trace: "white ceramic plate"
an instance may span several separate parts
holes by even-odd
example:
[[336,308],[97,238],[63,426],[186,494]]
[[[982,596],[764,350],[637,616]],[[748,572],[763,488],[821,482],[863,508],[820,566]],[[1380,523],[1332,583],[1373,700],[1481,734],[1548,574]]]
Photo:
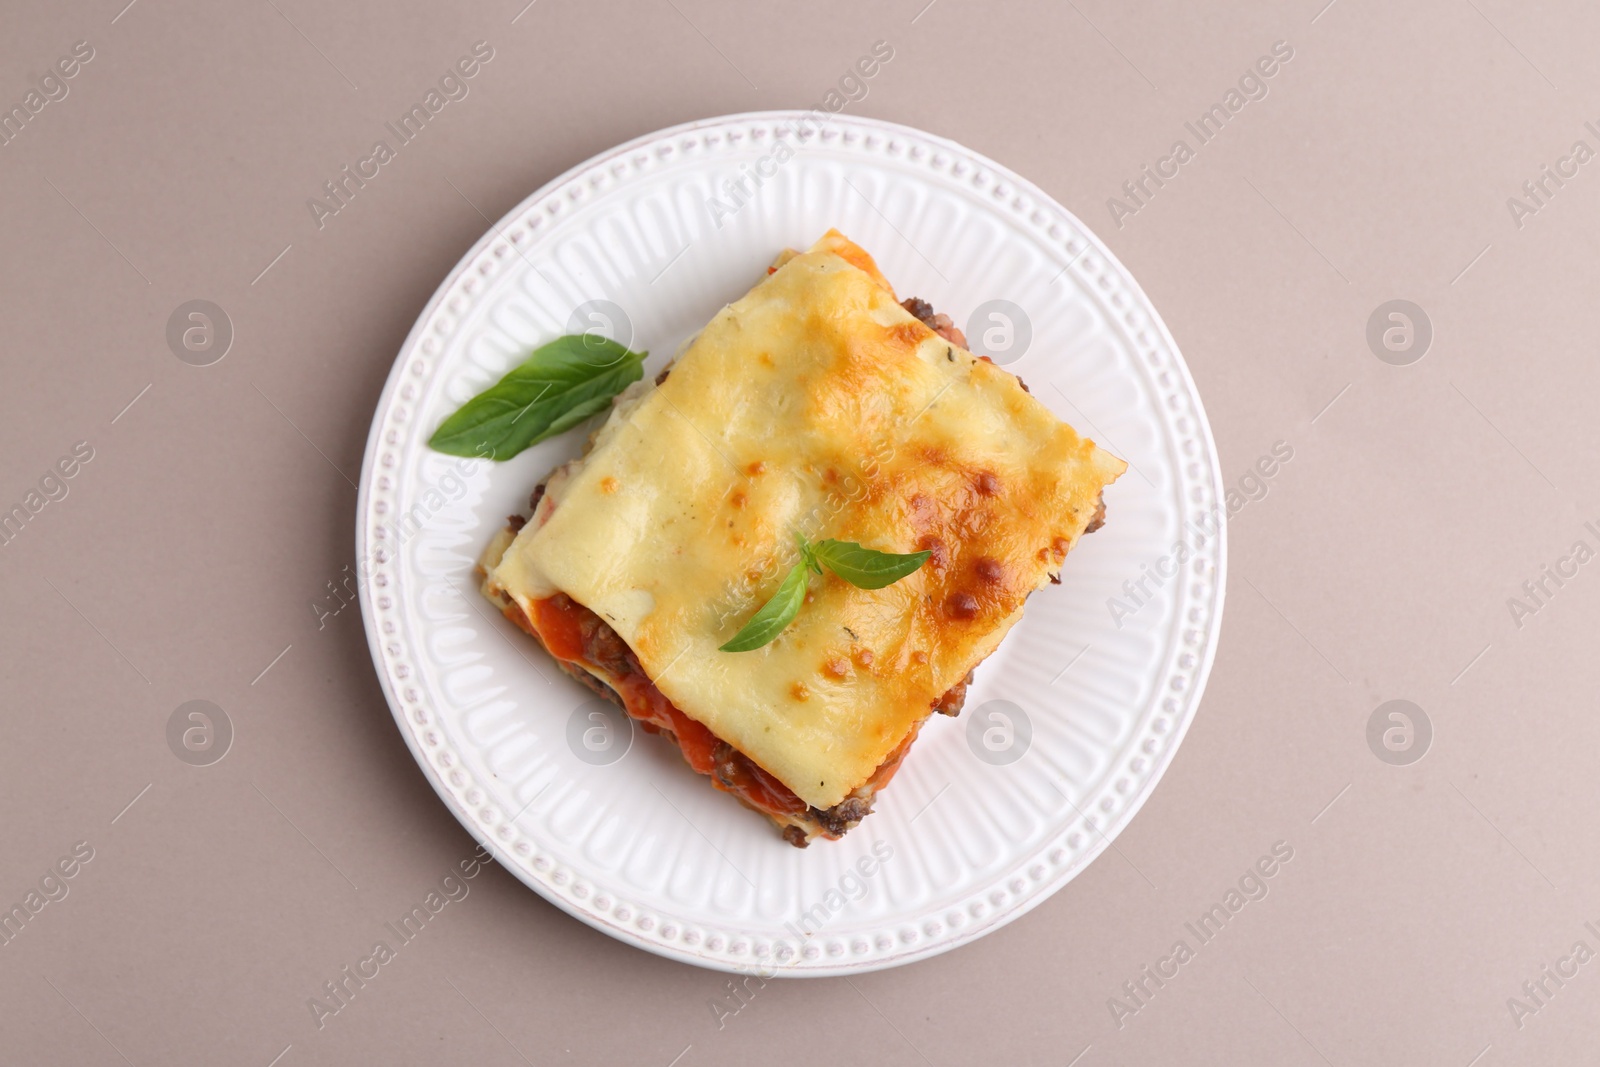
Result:
[[[811,976],[867,971],[927,957],[980,937],[1041,903],[1098,855],[1147,799],[1192,720],[1213,656],[1223,600],[1225,556],[1215,446],[1187,368],[1155,310],[1122,266],[1080,222],[1031,183],[957,144],[913,129],[841,115],[816,130],[796,129],[801,112],[767,112],[700,121],[641,138],[595,157],[545,186],[491,228],[442,283],[404,344],[376,410],[362,472],[357,528],[363,614],[377,671],[406,742],[445,803],[509,870],[559,907],[613,936],[669,957],[713,968]],[[806,247],[833,225],[871,251],[901,296],[919,295],[950,315],[1057,413],[1133,465],[1107,494],[1108,524],[1070,554],[1062,582],[1030,598],[1024,619],[980,670],[960,719],[934,718],[870,817],[840,842],[793,849],[768,824],[689,770],[670,743],[588,718],[590,696],[476,594],[474,559],[547,471],[582,448],[583,429],[498,464],[434,454],[424,443],[443,418],[594,306],[658,368],[724,304],[744,294],[782,247]],[[1009,350],[1003,318],[968,322],[988,300],[1011,301]]]

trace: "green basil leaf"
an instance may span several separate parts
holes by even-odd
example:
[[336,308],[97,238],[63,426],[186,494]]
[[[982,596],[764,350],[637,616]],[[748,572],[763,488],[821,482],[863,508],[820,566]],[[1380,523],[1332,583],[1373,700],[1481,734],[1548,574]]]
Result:
[[931,555],[930,551],[902,554],[882,552],[863,547],[858,543],[826,539],[811,547],[813,555],[841,578],[853,585],[866,589],[878,589],[886,587],[918,570]]
[[581,423],[592,416],[608,409],[614,396],[610,393],[603,393],[580,402],[550,422],[541,439],[557,435]]
[[804,600],[809,570],[803,560],[793,566],[772,597],[758,610],[732,639],[720,647],[720,651],[731,652],[748,651],[766,645],[776,638],[796,617]]
[[562,336],[534,350],[528,359],[444,421],[429,440],[430,447],[447,454],[505,460],[605,409],[614,396],[641,377],[645,352],[636,353],[607,338],[592,333]]

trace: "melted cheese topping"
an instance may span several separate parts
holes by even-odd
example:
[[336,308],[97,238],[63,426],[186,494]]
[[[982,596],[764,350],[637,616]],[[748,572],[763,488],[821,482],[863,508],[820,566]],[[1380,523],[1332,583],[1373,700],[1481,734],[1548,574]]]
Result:
[[[915,728],[935,701],[989,654],[1021,615],[1024,598],[1050,579],[1095,513],[1102,490],[1126,465],[1076,433],[1024,390],[1013,375],[950,344],[900,308],[869,255],[832,231],[814,249],[791,259],[711,321],[660,385],[616,409],[581,466],[572,472],[544,523],[525,526],[488,578],[523,606],[562,591],[603,617],[633,649],[654,684],[680,709],[735,746],[808,803],[826,810],[861,785]],[[918,572],[882,590],[859,590],[830,573],[814,578],[798,618],[771,644],[743,654],[718,651],[773,592],[796,560],[795,531],[814,540],[831,537],[883,551],[935,553]]]

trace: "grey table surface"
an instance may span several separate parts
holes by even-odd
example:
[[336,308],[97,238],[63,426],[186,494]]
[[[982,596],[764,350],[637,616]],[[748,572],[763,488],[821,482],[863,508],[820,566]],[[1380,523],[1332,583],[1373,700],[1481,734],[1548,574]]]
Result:
[[[25,910],[0,943],[0,1061],[9,1064],[617,1063],[1146,1064],[1559,1064],[1589,1062],[1600,1028],[1600,900],[1595,842],[1600,509],[1594,465],[1600,104],[1592,6],[1486,0],[1205,4],[946,0],[792,6],[688,0],[349,3],[10,3],[1,31],[0,510],[23,509],[0,541],[0,667],[7,740],[0,748],[0,904]],[[319,624],[312,605],[353,561],[354,492],[371,411],[399,344],[439,280],[494,219],[559,172],[620,141],[697,116],[818,104],[878,40],[895,56],[844,108],[950,136],[1028,176],[1085,220],[1135,273],[1180,343],[1206,402],[1237,508],[1223,637],[1204,704],[1170,771],[1116,846],[1037,911],[974,945],[921,964],[855,978],[770,983],[731,1015],[725,977],[637,952],[567,917],[496,866],[330,1018],[307,1005],[474,845],[424,782],[391,721],[353,608]],[[319,218],[306,204],[478,41],[494,51],[460,97],[334,216]],[[167,723],[192,699],[223,708],[234,735],[224,760],[200,767],[176,758]],[[168,346],[168,319],[191,300],[212,301],[232,335],[225,359],[196,367]],[[1281,841],[1293,856],[1215,938],[1185,932]],[[1294,455],[1265,480],[1251,471],[1281,441]],[[1218,105],[1228,121],[1202,139],[1192,126]]]

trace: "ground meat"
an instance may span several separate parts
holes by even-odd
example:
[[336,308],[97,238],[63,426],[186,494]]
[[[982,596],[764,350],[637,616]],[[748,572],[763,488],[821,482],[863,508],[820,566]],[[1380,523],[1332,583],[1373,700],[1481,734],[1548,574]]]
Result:
[[902,308],[919,320],[931,328],[935,312],[929,303],[917,297],[910,297],[900,303]]
[[714,767],[713,772],[715,778],[725,786],[735,786],[743,769],[737,761],[742,754],[727,742],[719,742],[713,752]]
[[516,514],[512,514],[507,518],[508,526],[513,533],[519,532],[523,528],[526,523],[527,519],[520,515]]
[[530,496],[529,503],[530,513],[535,512],[544,496],[546,491],[546,483],[541,482],[535,488]]
[[730,744],[720,740],[713,752],[713,775],[719,783],[741,797],[748,791],[757,795],[764,794],[785,813],[793,815],[803,814],[808,806],[787,787]]
[[625,704],[619,694],[583,668],[563,660],[557,659],[557,664],[563,671],[599,696],[623,708]]
[[830,834],[842,835],[859,823],[862,818],[871,813],[871,801],[856,797],[848,797],[837,805],[824,811],[813,807],[809,809],[810,816]]
[[782,835],[787,842],[799,848],[808,848],[809,840],[804,829],[795,825],[789,825],[784,827]]
[[936,313],[928,302],[916,297],[911,297],[902,302],[902,307],[929,328],[951,342],[966,349],[967,343],[965,336],[947,315]]
[[635,653],[617,633],[597,615],[586,611],[581,617],[579,625],[585,657],[596,666],[613,675],[644,674]]
[[970,672],[967,676],[930,705],[933,711],[951,717],[957,716],[964,706],[968,686],[973,682],[974,672]]
[[660,371],[654,380],[654,385],[659,386],[667,380],[671,370],[670,366]]
[[1102,495],[1098,502],[1097,509],[1085,529],[1084,533],[1091,533],[1096,531],[1102,527],[1105,523],[1106,506]]

